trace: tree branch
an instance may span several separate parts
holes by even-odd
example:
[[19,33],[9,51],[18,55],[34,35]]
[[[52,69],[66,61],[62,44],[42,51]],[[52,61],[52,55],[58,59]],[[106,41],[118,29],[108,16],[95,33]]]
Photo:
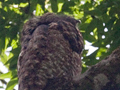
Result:
[[82,74],[80,79],[79,84],[75,90],[120,90],[120,47],[117,48],[117,49],[112,52],[112,54],[107,57],[106,58],[95,65],[94,65],[90,68],[83,74]]

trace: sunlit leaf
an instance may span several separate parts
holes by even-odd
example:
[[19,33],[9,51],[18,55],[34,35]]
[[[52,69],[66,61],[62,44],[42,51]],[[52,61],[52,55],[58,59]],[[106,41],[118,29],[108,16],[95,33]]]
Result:
[[98,50],[97,57],[100,57],[102,54],[103,53],[107,51],[107,49],[106,48],[102,48],[102,47]]
[[60,12],[62,10],[63,2],[62,3],[58,3],[58,12]]
[[2,52],[0,56],[0,60],[4,65],[7,60],[8,60],[8,56],[5,54],[5,50],[6,49],[2,50]]
[[13,89],[18,82],[18,79],[16,78],[12,79],[8,82],[6,89],[7,90],[13,90]]
[[12,73],[10,72],[4,74],[0,74],[0,79],[11,78],[12,77]]
[[36,16],[42,15],[44,12],[42,9],[40,4],[37,4],[36,9]]
[[20,6],[21,7],[25,7],[30,3],[26,2],[28,3],[20,3],[19,7]]

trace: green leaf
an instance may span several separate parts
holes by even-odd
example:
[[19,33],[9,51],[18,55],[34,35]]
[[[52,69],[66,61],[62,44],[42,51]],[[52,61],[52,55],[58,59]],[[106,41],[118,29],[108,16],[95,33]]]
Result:
[[101,16],[102,14],[101,10],[100,10],[96,8],[94,10],[88,11],[86,13],[93,16]]
[[5,50],[2,50],[0,57],[0,60],[4,65],[5,63],[8,59],[8,57],[5,53]]
[[58,11],[58,7],[57,3],[58,5],[57,0],[50,0],[51,4],[51,7],[53,12],[57,12]]
[[[5,37],[4,36],[0,38],[0,54],[1,52],[4,48],[5,50]],[[0,55],[0,56],[1,56],[2,55]]]
[[98,19],[94,18],[96,19],[94,19],[91,21],[86,29],[86,33],[89,34],[91,33],[89,32],[92,32],[97,26]]
[[5,87],[1,86],[0,87],[2,89]]
[[66,0],[57,0],[58,3],[62,3]]
[[86,61],[86,64],[89,65],[93,65],[99,62],[99,60],[96,60],[96,57],[98,50],[97,50],[90,55],[85,58],[86,59],[88,59],[88,61]]
[[13,90],[15,86],[16,84],[17,86],[18,80],[17,78],[13,78],[15,79],[11,79],[8,83],[6,89],[7,90]]
[[44,12],[42,9],[41,5],[39,4],[37,4],[36,9],[36,16],[42,15]]
[[12,77],[12,73],[10,72],[4,74],[0,74],[0,79],[11,78]]
[[106,48],[102,48],[102,47],[98,49],[97,57],[99,57],[103,55],[101,54],[107,51],[107,49]]
[[25,7],[29,4],[27,3],[20,3],[19,7],[20,6],[21,7]]
[[39,3],[40,4],[43,11],[45,10],[45,2],[47,1],[43,0],[39,0],[38,4]]
[[96,41],[95,37],[89,34],[90,35],[85,34],[87,35],[83,38],[90,42],[92,42]]
[[69,8],[72,7],[75,5],[74,1],[66,1],[63,5],[62,10],[63,12],[67,12],[71,13],[73,11]]

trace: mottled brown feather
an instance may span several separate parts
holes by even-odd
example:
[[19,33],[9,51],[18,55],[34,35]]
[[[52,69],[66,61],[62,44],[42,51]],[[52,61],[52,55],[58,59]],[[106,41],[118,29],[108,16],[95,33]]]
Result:
[[31,19],[24,25],[23,30],[21,34],[21,46],[22,46],[18,61],[18,70],[19,86],[19,90],[53,90],[48,87],[55,87],[54,90],[63,90],[64,84],[65,83],[70,83],[68,86],[75,82],[77,82],[79,79],[81,71],[81,54],[83,47],[83,39],[81,34],[77,28],[76,29],[76,24],[79,22],[73,18],[66,16],[61,16],[51,13],[47,13],[42,16],[38,17],[35,17]]

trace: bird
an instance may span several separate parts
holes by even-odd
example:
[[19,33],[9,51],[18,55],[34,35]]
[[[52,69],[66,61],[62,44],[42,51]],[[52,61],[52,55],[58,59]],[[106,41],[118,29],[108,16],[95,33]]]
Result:
[[[79,21],[80,20],[77,20],[72,17],[65,15],[58,15],[54,13],[50,13],[48,12],[41,16],[37,16],[32,18],[25,23],[21,32],[21,50],[18,59],[17,67],[18,69],[18,78],[19,90],[64,90],[64,86],[67,85],[69,86],[70,84],[72,85],[78,81],[80,77],[82,69],[81,56],[84,47],[84,43],[82,35],[80,31],[76,26]],[[68,87],[70,89],[68,90],[72,90],[73,89]]]

